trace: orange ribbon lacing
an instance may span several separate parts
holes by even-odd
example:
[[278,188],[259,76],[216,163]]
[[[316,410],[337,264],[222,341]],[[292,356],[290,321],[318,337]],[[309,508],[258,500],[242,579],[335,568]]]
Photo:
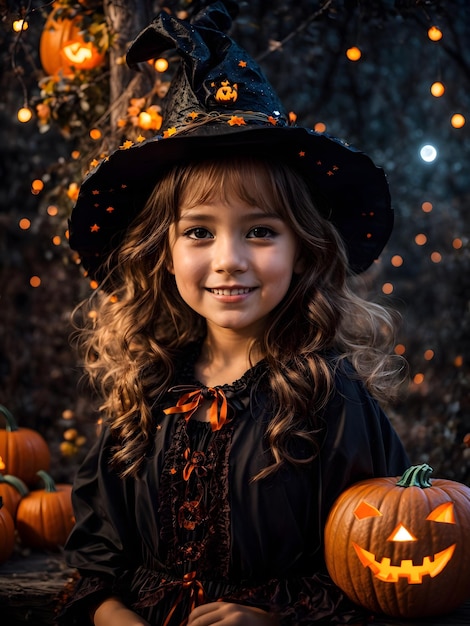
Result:
[[[205,602],[205,593],[201,582],[196,579],[196,572],[192,571],[184,575],[181,585],[181,589],[162,626],[169,626],[173,615],[176,609],[184,597],[185,592],[188,588],[190,593],[189,600],[189,608],[188,615],[198,606]],[[188,619],[188,617],[181,622],[180,626],[186,626]]]
[[[184,394],[178,401],[176,405],[165,409],[164,413],[168,415],[181,413],[185,413],[186,423],[200,406],[207,401],[211,402],[209,413],[209,419],[212,431],[220,430],[226,421],[228,412],[226,396],[221,389],[209,387],[204,387],[201,389],[197,389]],[[182,387],[174,387],[172,391],[180,389],[183,391],[188,387],[180,386]]]

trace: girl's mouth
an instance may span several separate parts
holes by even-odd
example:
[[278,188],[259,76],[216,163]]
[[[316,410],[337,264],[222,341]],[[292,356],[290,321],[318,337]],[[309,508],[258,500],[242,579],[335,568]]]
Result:
[[243,295],[253,291],[254,288],[208,288],[208,291],[215,295],[222,296],[232,296]]

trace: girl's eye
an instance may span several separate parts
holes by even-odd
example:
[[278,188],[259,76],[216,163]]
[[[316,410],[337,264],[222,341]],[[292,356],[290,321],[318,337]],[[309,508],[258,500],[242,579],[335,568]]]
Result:
[[198,239],[196,240],[212,238],[212,234],[205,228],[199,227],[195,227],[197,228],[192,228],[185,231],[184,235],[189,238],[192,239]]
[[259,226],[251,229],[246,237],[251,238],[260,238],[265,239],[274,237],[276,233],[270,228],[261,226]]

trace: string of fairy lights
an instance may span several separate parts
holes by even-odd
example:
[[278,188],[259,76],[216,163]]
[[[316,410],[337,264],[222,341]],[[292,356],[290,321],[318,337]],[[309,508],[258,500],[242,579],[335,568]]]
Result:
[[[41,44],[41,61],[44,69],[49,64],[44,55],[54,54],[63,61],[60,67],[60,80],[67,80],[67,74],[72,76],[81,69],[83,63],[87,69],[105,63],[105,49],[97,50],[94,45],[85,39],[79,28],[69,30],[69,39],[56,38],[55,48]],[[139,141],[146,138],[145,133],[153,133],[159,130],[162,124],[162,119],[159,106],[149,103],[148,99],[130,97],[126,116],[118,120],[118,131],[130,126],[139,133],[137,137]],[[47,125],[50,120],[51,112],[46,100],[36,105],[35,110],[25,101],[17,112],[17,117],[20,122],[28,124],[35,116],[39,125]],[[430,163],[438,157],[438,150],[435,145],[427,144],[420,147],[419,152],[422,161]],[[54,19],[54,12],[60,5],[60,1],[53,3],[52,11],[45,26],[42,36],[44,38],[53,30],[61,27],[59,21]],[[446,92],[445,84],[440,77],[429,85],[430,97],[441,98]],[[351,63],[359,63],[363,57],[363,52],[357,44],[346,49],[344,54]],[[428,39],[438,46],[445,34],[437,25],[431,25],[427,31]],[[452,112],[449,123],[456,130],[462,129],[466,123],[465,115],[460,111]],[[151,61],[157,75],[164,75],[170,65],[165,57]],[[27,19],[13,20],[12,29],[20,36],[25,36],[28,26]],[[38,195],[44,192],[45,182],[40,179],[36,179],[31,182],[31,194]],[[462,236],[455,236],[450,244],[453,251],[457,252],[465,247],[466,239]],[[405,266],[405,260],[401,254],[391,254],[390,265],[397,269]],[[89,135],[92,141],[101,141],[104,131],[97,125],[89,129]],[[70,182],[66,193],[72,204],[78,194],[78,183]],[[423,231],[415,235],[414,244],[419,247],[425,247],[428,243],[428,237]],[[437,265],[443,261],[443,253],[437,250],[432,250],[429,255],[431,262]],[[381,287],[382,293],[386,296],[393,294],[395,288],[393,282],[387,281]],[[52,237],[52,245],[61,246],[69,234],[65,232],[61,235],[57,234]],[[24,217],[18,221],[18,227],[25,232],[31,228],[31,219]],[[424,372],[414,372],[412,378],[414,385],[421,385],[425,379]],[[32,288],[39,288],[42,283],[41,276],[34,275],[29,278],[29,283]],[[436,352],[431,348],[426,348],[423,353],[424,362],[432,361]],[[57,206],[51,205],[46,208],[48,217],[55,218],[60,214]],[[434,210],[431,202],[425,200],[421,205],[422,212],[427,215]],[[318,121],[313,128],[320,133],[327,131],[326,123]],[[454,357],[454,367],[461,367],[464,363],[463,355],[459,354]],[[406,346],[400,343],[395,348],[396,354],[405,355],[407,350]],[[75,160],[80,159],[80,152],[74,151],[71,156]],[[161,80],[160,97],[165,91],[165,82]],[[98,288],[98,284],[91,280],[90,285],[92,289]],[[53,76],[48,78],[53,81],[58,79]]]

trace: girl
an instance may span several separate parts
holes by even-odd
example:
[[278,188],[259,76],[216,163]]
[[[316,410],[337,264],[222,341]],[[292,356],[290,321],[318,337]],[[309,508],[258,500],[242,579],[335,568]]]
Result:
[[[375,398],[389,398],[399,369],[390,353],[393,337],[391,316],[380,306],[365,302],[348,287],[350,271],[363,271],[381,250],[390,232],[390,202],[384,175],[364,156],[329,138],[285,126],[278,102],[272,110],[272,91],[256,65],[235,44],[215,46],[216,37],[228,41],[217,25],[228,15],[223,4],[216,1],[190,26],[163,13],[138,39],[128,55],[131,62],[140,61],[173,36],[193,41],[198,54],[185,53],[185,72],[170,99],[175,131],[111,155],[84,182],[71,221],[71,245],[80,251],[84,266],[103,283],[91,300],[93,324],[80,332],[80,344],[89,376],[101,394],[105,426],[75,479],[74,496],[76,523],[66,546],[69,563],[80,571],[80,579],[60,622],[114,626],[238,626],[304,625],[361,619],[326,576],[321,533],[331,503],[347,486],[366,477],[401,474],[408,464],[405,452]],[[196,80],[205,40],[217,49],[220,81],[237,85],[237,108],[207,111],[199,98]],[[180,114],[189,101],[195,115]],[[339,178],[334,187],[325,168]],[[208,76],[214,94],[219,82]],[[371,184],[366,194],[361,191],[365,179]],[[244,82],[236,72],[250,70]],[[242,84],[249,85],[250,94],[240,93]],[[245,123],[229,124],[234,116]]]

